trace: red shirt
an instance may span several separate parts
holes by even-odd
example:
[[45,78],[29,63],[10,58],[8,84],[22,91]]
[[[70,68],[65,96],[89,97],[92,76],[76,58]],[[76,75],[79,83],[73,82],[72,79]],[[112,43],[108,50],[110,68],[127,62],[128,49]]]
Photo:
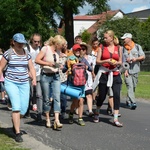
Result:
[[[102,53],[101,60],[104,60],[112,58],[113,59],[117,61],[119,60],[120,55],[119,54],[119,50],[118,46],[114,46],[114,53],[110,53],[107,47],[107,46],[102,47],[104,48],[101,47],[102,50],[103,48]],[[111,70],[117,67],[108,63],[105,63],[101,65]],[[112,73],[114,74],[112,75],[117,75],[120,73],[116,71]]]

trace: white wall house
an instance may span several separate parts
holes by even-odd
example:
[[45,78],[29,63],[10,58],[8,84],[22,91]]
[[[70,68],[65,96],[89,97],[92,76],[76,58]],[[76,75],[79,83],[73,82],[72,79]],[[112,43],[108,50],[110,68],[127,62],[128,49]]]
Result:
[[95,24],[99,22],[104,22],[106,20],[107,16],[113,17],[110,19],[114,19],[112,20],[116,19],[123,18],[124,14],[121,10],[115,10],[113,11],[109,11],[101,13],[103,14],[93,15],[89,15],[75,16],[74,19],[74,37],[81,33],[84,30],[88,30],[88,32],[93,33],[93,32],[97,32],[97,29],[95,28]]
[[94,20],[74,20],[74,36],[76,36],[82,31],[91,27],[97,20],[92,21]]

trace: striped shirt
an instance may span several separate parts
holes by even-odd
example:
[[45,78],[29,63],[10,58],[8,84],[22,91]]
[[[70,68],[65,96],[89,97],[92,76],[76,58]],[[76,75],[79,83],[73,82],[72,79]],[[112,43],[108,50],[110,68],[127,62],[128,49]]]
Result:
[[5,78],[14,82],[19,83],[23,83],[29,81],[28,68],[28,62],[30,58],[31,60],[31,55],[28,53],[24,55],[17,55],[14,51],[9,49],[9,50],[6,51],[3,55],[3,56],[7,61],[7,66],[5,74]]

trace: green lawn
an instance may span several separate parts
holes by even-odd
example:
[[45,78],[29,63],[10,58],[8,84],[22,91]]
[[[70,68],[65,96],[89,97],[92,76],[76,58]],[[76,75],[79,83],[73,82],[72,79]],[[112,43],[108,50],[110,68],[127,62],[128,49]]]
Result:
[[[140,72],[139,75],[137,87],[135,93],[136,98],[141,98],[146,100],[150,100],[150,93],[149,95],[150,91],[150,72]],[[127,91],[124,81],[123,83],[122,90],[121,92],[122,96],[126,96]]]
[[0,150],[30,150],[28,149],[21,148],[21,145],[17,143],[12,139],[10,134],[8,133],[9,132],[4,129],[0,127]]

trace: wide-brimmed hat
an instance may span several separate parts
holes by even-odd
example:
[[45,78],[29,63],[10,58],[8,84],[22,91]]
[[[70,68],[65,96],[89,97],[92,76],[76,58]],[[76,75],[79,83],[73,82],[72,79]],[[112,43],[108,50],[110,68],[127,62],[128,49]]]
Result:
[[26,44],[27,42],[25,39],[24,35],[20,33],[16,33],[13,37],[13,40],[19,43],[21,43]]
[[83,45],[84,46],[85,46],[87,50],[87,54],[90,54],[92,50],[90,45],[84,42],[82,42],[81,44],[80,42],[81,49]]

